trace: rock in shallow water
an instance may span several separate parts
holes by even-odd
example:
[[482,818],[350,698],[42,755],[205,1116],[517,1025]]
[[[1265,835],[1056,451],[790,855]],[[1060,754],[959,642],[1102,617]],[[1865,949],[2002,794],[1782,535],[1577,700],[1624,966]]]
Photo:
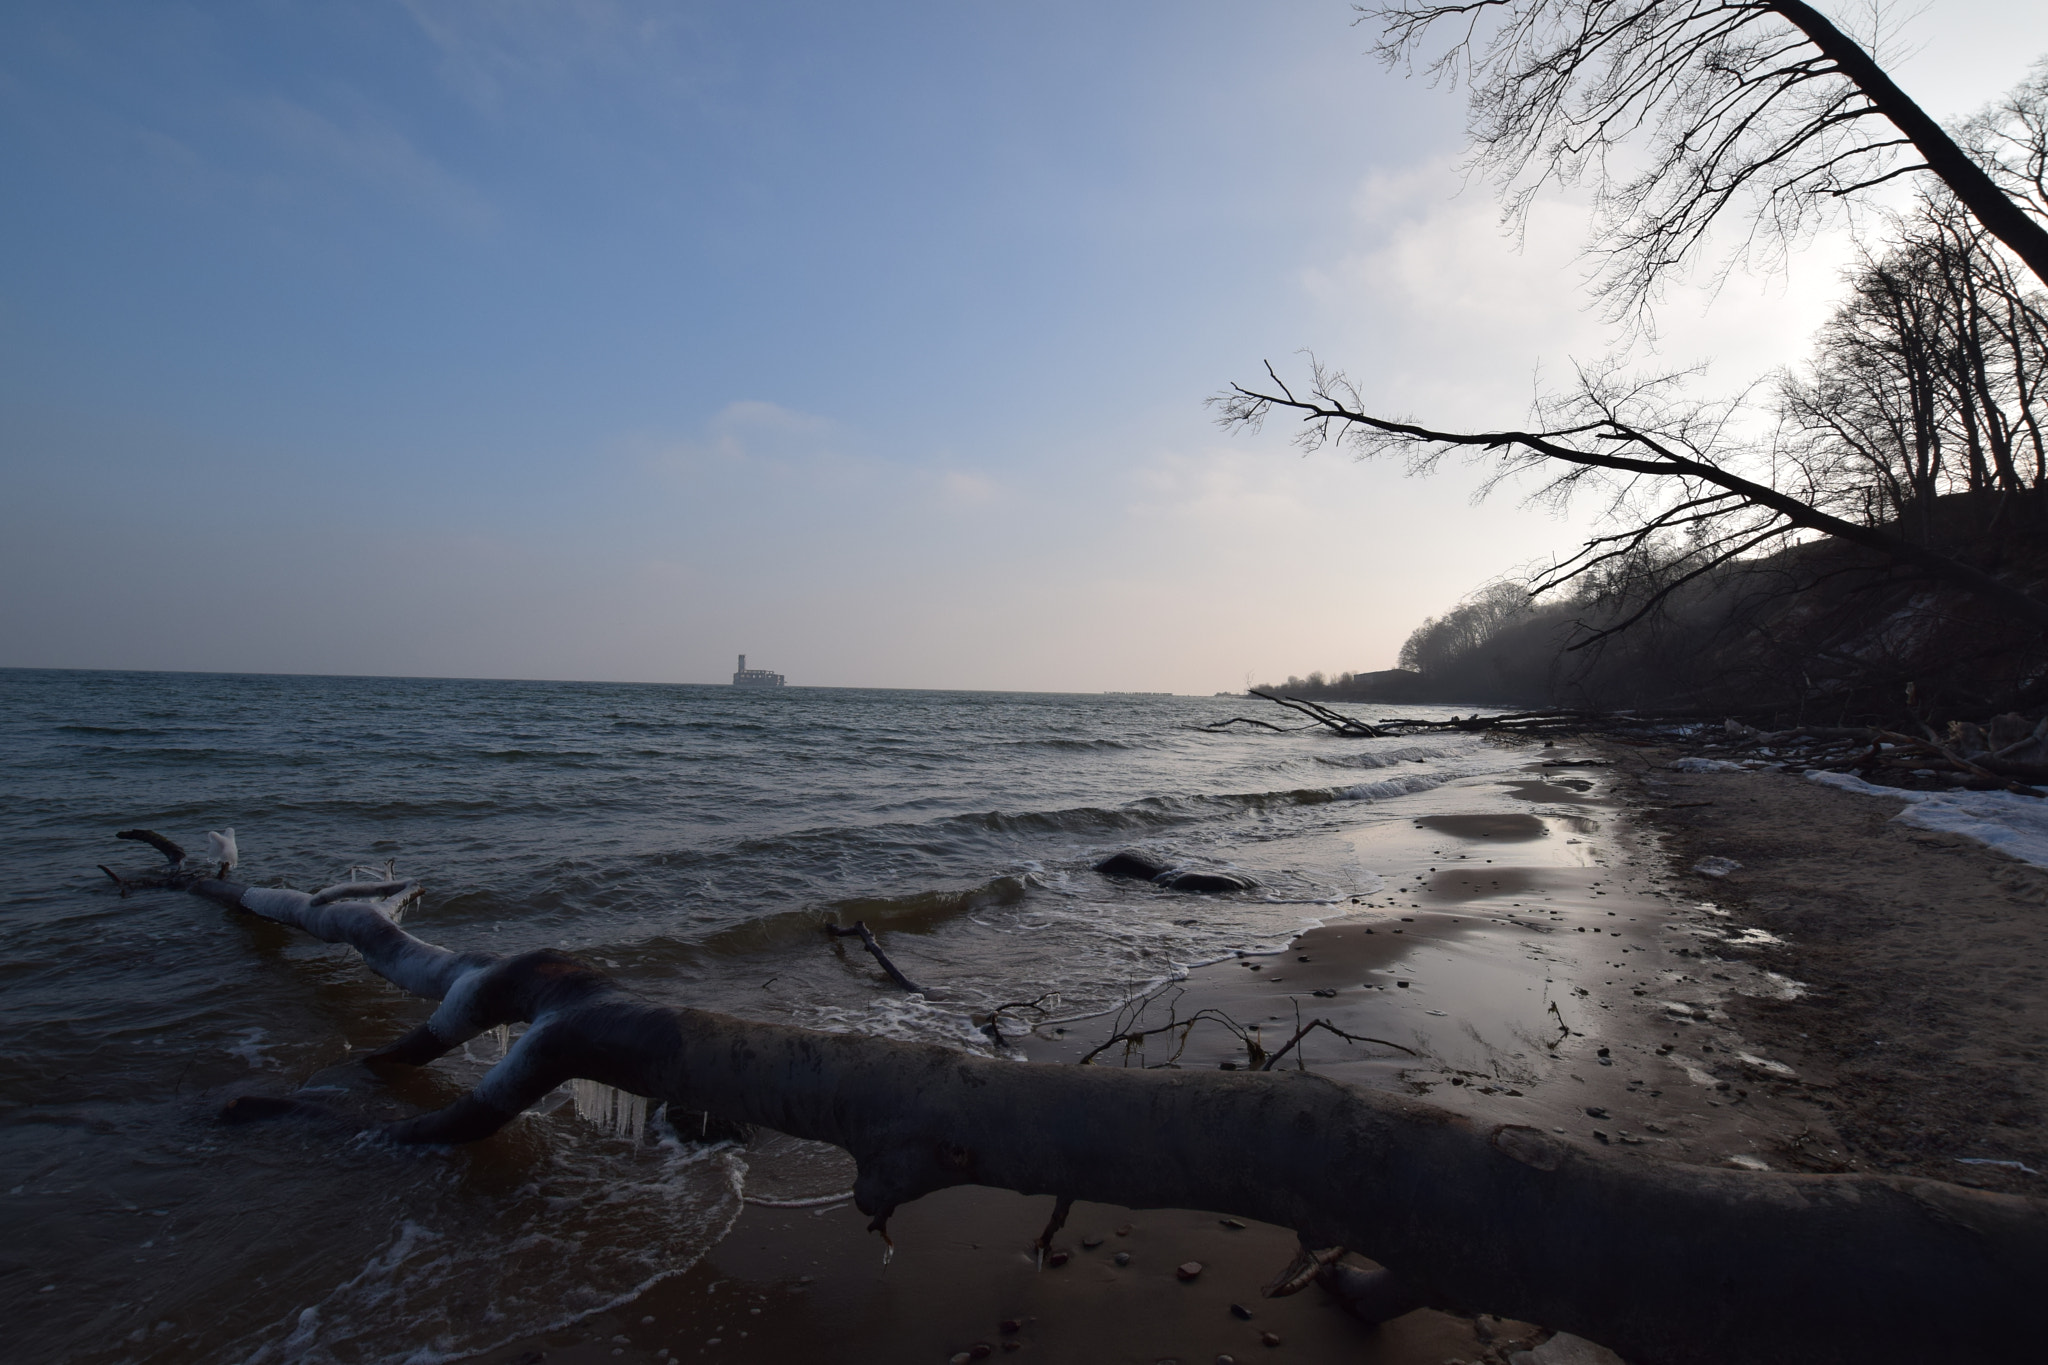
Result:
[[1185,892],[1213,894],[1255,889],[1256,883],[1242,874],[1175,869],[1136,852],[1126,851],[1112,856],[1095,865],[1094,870],[1104,875],[1151,881],[1165,888]]

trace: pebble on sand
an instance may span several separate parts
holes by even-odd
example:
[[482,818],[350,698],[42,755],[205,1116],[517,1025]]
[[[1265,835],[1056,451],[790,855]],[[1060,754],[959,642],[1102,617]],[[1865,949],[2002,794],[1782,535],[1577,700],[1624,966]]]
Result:
[[1203,1267],[1201,1263],[1192,1260],[1180,1264],[1176,1269],[1176,1275],[1183,1282],[1193,1281],[1202,1273]]

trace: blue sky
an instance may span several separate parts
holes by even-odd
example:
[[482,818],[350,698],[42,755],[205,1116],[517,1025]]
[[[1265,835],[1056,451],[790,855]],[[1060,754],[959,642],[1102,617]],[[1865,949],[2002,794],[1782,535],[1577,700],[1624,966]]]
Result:
[[[1605,344],[1572,285],[1577,209],[1546,209],[1520,254],[1500,238],[1484,192],[1458,193],[1459,101],[1376,67],[1344,3],[924,4],[34,4],[0,10],[0,352],[0,664],[717,681],[740,650],[802,682],[851,685],[1207,691],[1295,671],[1387,666],[1405,631],[1473,586],[1571,540],[1576,526],[1502,496],[1471,507],[1472,476],[1420,480],[1213,429],[1202,399],[1306,347],[1348,366],[1396,410],[1516,417],[1534,373]],[[2018,78],[2048,36],[2032,5],[1938,2],[1901,32],[1926,50],[1898,69],[1936,113],[1959,114]],[[1824,251],[1788,279],[1729,289],[1710,313],[1681,307],[1669,348],[1712,357],[1733,379],[1799,353],[1834,284]]]

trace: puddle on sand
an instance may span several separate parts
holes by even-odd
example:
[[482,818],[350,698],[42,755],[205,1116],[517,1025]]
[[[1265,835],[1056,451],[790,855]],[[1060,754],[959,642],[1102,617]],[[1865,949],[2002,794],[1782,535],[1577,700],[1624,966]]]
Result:
[[1418,827],[1442,833],[1457,839],[1476,841],[1517,842],[1546,838],[1551,833],[1545,822],[1535,815],[1523,813],[1484,814],[1451,814],[1420,817],[1413,822]]
[[1593,784],[1583,779],[1554,779],[1532,778],[1501,783],[1514,797],[1531,801],[1574,803],[1592,803],[1601,800],[1593,791]]
[[[1776,1146],[1815,1117],[1773,1097],[1760,1081],[1785,1078],[1772,1067],[1729,1072],[1739,1045],[1717,1003],[1766,972],[1675,950],[1699,931],[1702,908],[1672,901],[1661,886],[1663,861],[1652,834],[1587,813],[1607,801],[1605,775],[1595,784],[1511,784],[1515,798],[1571,804],[1534,811],[1484,810],[1503,798],[1498,779],[1431,793],[1437,810],[1363,825],[1350,834],[1358,862],[1384,878],[1385,892],[1355,898],[1348,913],[1302,935],[1286,950],[1200,968],[1145,1015],[1147,1027],[1206,1007],[1227,1013],[1271,1053],[1292,1038],[1300,1024],[1319,1019],[1377,1043],[1355,1045],[1316,1031],[1279,1065],[1293,1066],[1304,1051],[1310,1068],[1336,1078],[1417,1095],[1487,1121],[1529,1123],[1595,1145],[1632,1146],[1663,1159],[1724,1162],[1729,1151]],[[1097,1063],[1202,1067],[1247,1064],[1246,1047],[1226,1029],[1204,1027]],[[1683,1016],[1673,1009],[1677,994],[1696,1000]]]

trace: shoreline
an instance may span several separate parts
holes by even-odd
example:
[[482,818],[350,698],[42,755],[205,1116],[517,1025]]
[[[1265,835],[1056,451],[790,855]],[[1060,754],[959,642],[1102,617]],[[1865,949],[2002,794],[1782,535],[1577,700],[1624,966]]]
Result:
[[[1487,1121],[1527,1123],[1623,1158],[1789,1170],[1883,1169],[2038,1195],[2037,1180],[2002,1166],[1957,1166],[1946,1150],[1874,1149],[1870,1134],[1907,1124],[2041,1170],[2039,1050],[2016,1042],[1977,1070],[2032,1066],[2029,1085],[2006,1084],[1981,1122],[1960,1129],[1950,1086],[1923,1093],[1919,1074],[1831,1060],[1886,998],[1884,983],[1920,968],[1872,963],[1898,950],[1872,933],[1873,919],[1897,919],[1962,867],[1981,880],[1979,919],[2002,942],[2012,895],[2048,905],[2048,874],[1961,838],[1888,825],[1891,803],[1770,773],[1673,773],[1660,751],[1601,741],[1584,747],[1602,766],[1544,766],[1544,750],[1496,780],[1528,805],[1529,816],[1434,814],[1358,827],[1344,835],[1387,882],[1274,953],[1248,953],[1198,968],[1149,999],[1143,1027],[1205,1009],[1225,1012],[1274,1050],[1310,1018],[1406,1048],[1354,1046],[1317,1031],[1289,1056],[1329,1076],[1416,1096]],[[1151,1362],[1261,1359],[1415,1365],[1503,1360],[1547,1335],[1538,1326],[1420,1311],[1373,1330],[1351,1320],[1317,1287],[1285,1301],[1257,1294],[1293,1253],[1292,1232],[1189,1210],[1133,1211],[1079,1204],[1054,1246],[1072,1259],[1041,1270],[1027,1250],[1049,1212],[1049,1201],[965,1186],[900,1209],[890,1264],[850,1203],[791,1209],[751,1206],[698,1265],[611,1312],[474,1357],[487,1365],[682,1360],[943,1361],[985,1345],[992,1358]],[[1204,1025],[1179,1043],[1174,1066],[1244,1064],[1245,1046],[1230,1030]],[[1031,1061],[1070,1062],[1117,1027],[1105,1018],[1025,1042]],[[1799,908],[1830,881],[1857,887],[1856,926],[1828,934],[1827,911]],[[1995,1010],[1988,1003],[1955,1047],[1984,1047]],[[1689,871],[1710,854],[1746,864],[1722,880]],[[1143,1056],[1106,1053],[1094,1064],[1162,1064],[1164,1044]],[[1869,1009],[1844,1014],[1843,982],[1861,980]],[[1880,846],[1889,883],[1857,875]],[[2023,1030],[2048,1018],[2038,983]],[[1194,1283],[1178,1282],[1173,1267],[1192,1259],[1204,1267]],[[1960,972],[1981,970],[1982,951],[1957,954]],[[1799,848],[1773,860],[1766,847],[1796,837]],[[2033,932],[2048,947],[2048,915],[2034,913]]]
[[1667,839],[1680,866],[1719,856],[1742,865],[1716,882],[1715,891],[1742,922],[1783,942],[1726,943],[1722,956],[1746,964],[1774,964],[1806,985],[1799,996],[1743,999],[1732,1013],[1735,1026],[1793,1066],[1815,1111],[1814,1139],[1787,1152],[1784,1169],[1873,1171],[1920,1176],[2036,1198],[2048,1193],[2048,988],[2037,966],[2048,952],[2048,871],[1964,836],[1896,822],[1908,799],[1853,791],[1774,772],[1680,772],[1665,766],[1684,751],[1610,747],[1633,781],[1643,820]]

